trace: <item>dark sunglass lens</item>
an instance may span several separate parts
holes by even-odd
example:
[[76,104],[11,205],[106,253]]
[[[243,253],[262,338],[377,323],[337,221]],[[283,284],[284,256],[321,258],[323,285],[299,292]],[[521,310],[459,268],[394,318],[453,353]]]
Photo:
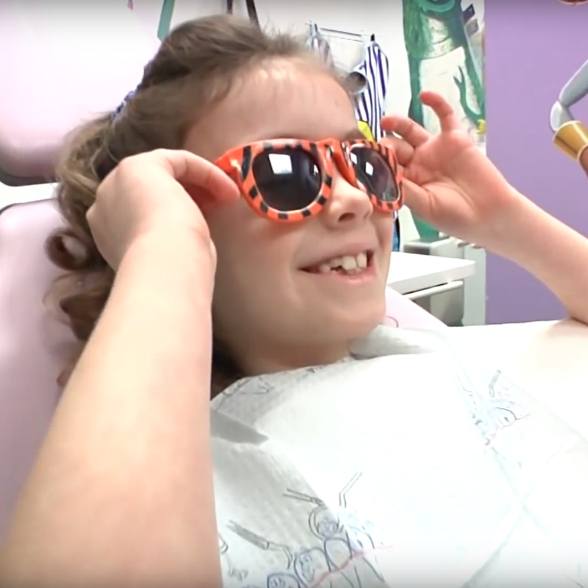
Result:
[[252,168],[256,184],[266,204],[275,209],[282,211],[291,211],[303,209],[313,202],[319,193],[321,185],[321,171],[315,159],[311,154],[299,147],[288,147],[264,151],[255,157]]
[[356,172],[358,180],[364,185],[369,192],[374,194],[380,200],[386,202],[395,202],[399,196],[399,191],[392,171],[388,163],[382,155],[374,149],[363,147],[355,147],[350,154],[350,158]]

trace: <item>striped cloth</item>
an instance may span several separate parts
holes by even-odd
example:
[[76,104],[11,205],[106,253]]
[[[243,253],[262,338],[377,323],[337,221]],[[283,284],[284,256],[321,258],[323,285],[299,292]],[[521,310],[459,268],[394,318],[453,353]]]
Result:
[[307,41],[307,45],[313,52],[317,54],[324,63],[329,67],[334,67],[334,61],[331,49],[329,43],[322,34],[319,27],[316,23],[312,22],[309,25],[309,31]]
[[379,141],[382,137],[380,121],[385,111],[385,102],[388,83],[389,69],[389,60],[373,36],[370,42],[366,48],[364,61],[354,69],[366,78],[367,82],[365,89],[357,95],[355,111],[357,119],[366,122],[369,126],[375,139]]

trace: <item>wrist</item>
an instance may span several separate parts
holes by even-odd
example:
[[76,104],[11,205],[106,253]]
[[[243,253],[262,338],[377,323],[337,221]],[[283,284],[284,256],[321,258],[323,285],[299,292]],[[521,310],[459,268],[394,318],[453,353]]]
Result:
[[498,254],[511,259],[525,247],[525,238],[528,234],[530,224],[536,224],[542,215],[543,211],[513,187],[509,185],[509,196],[502,204],[495,218],[491,220],[489,235],[486,243],[479,244]]
[[503,211],[498,229],[495,234],[495,240],[492,245],[488,247],[491,251],[516,263],[535,275],[541,274],[546,266],[552,266],[557,265],[558,252],[554,245],[562,236],[572,231],[530,200],[518,192],[513,188],[513,199],[508,209]]
[[117,274],[130,268],[139,272],[143,270],[156,273],[160,279],[182,281],[185,288],[195,284],[199,291],[208,293],[211,300],[216,266],[216,251],[212,242],[208,237],[188,231],[173,231],[150,232],[136,238],[131,244],[124,255]]

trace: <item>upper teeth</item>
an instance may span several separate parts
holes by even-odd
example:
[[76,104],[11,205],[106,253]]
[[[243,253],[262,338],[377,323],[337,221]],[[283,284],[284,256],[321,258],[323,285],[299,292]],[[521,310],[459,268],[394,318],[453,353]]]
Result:
[[322,273],[326,273],[337,267],[342,267],[346,272],[364,269],[367,267],[367,252],[363,252],[353,256],[346,256],[336,257],[320,264],[318,269]]

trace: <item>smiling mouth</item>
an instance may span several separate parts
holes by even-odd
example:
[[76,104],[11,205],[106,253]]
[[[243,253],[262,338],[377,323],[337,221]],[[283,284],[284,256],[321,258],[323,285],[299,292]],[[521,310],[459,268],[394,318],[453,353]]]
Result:
[[316,265],[302,269],[307,273],[329,275],[334,273],[348,275],[357,275],[366,272],[373,267],[373,262],[374,252],[371,250],[367,250],[356,255],[346,255],[329,259],[322,262]]

